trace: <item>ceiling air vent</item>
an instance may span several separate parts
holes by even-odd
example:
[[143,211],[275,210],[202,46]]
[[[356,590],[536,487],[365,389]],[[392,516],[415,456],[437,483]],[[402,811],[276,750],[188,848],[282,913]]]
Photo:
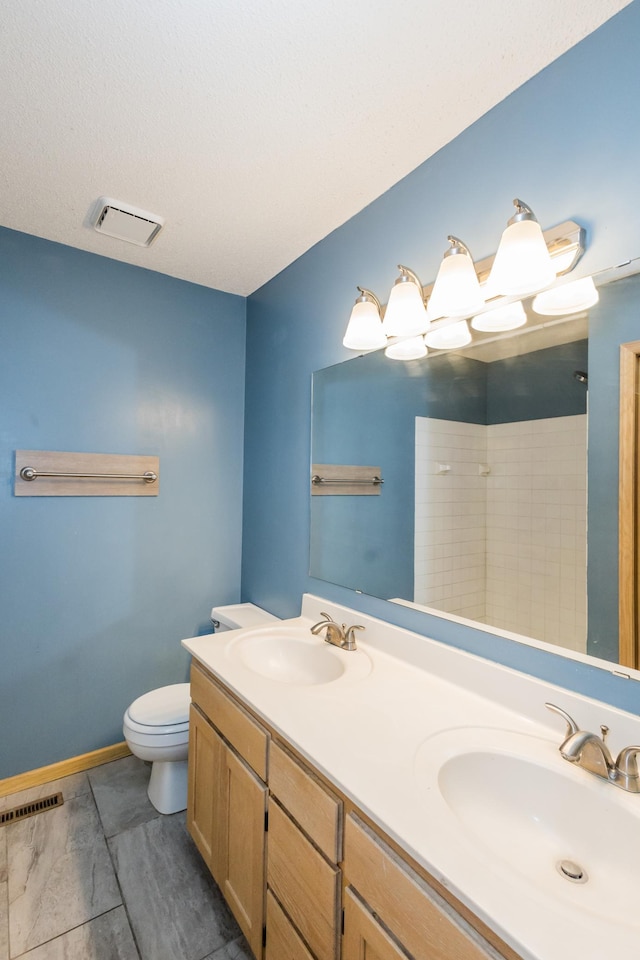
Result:
[[162,228],[164,222],[164,218],[140,209],[106,197],[100,197],[97,203],[94,225],[96,231],[137,245],[148,246],[152,243]]

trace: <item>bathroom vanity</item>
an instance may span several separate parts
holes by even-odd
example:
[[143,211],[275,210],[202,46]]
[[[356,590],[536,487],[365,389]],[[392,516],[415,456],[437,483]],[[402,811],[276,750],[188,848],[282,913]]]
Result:
[[[481,960],[498,955],[433,888],[434,882],[390,845],[390,839],[371,827],[362,812],[328,784],[318,771],[295,755],[290,743],[256,719],[212,676],[194,663],[191,675],[192,691],[188,828],[256,956],[274,960],[290,957],[305,960],[335,960],[339,953],[340,932],[344,929],[344,958],[366,956],[368,948],[381,958],[404,957],[400,944],[421,960]],[[493,936],[477,920],[475,924],[490,940]],[[505,957],[517,956],[502,944]],[[397,937],[397,942],[387,933],[380,921]],[[344,925],[340,913],[344,901]]]
[[[305,595],[302,617],[268,627],[182,641],[192,654],[188,828],[258,960],[357,960],[413,957],[417,960],[553,960],[569,954],[596,960],[640,934],[637,921],[618,922],[615,890],[607,900],[603,855],[569,836],[558,846],[557,857],[590,858],[591,885],[573,886],[558,872],[544,821],[558,834],[552,793],[556,790],[558,811],[570,801],[569,819],[598,815],[634,826],[640,816],[640,797],[630,797],[562,760],[558,751],[563,725],[543,708],[546,700],[558,702],[591,730],[606,722],[620,744],[640,741],[638,718],[325,601]],[[363,624],[356,652],[342,651],[309,633],[323,609],[340,622]],[[539,812],[544,828],[528,837],[531,809]],[[518,782],[529,795],[518,797]]]

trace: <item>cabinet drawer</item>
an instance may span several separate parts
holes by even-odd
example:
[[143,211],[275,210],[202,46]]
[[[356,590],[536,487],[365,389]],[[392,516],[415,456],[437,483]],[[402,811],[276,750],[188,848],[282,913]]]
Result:
[[345,824],[345,873],[349,882],[416,960],[483,960],[500,957],[429,885],[364,823],[350,814]]
[[272,793],[330,860],[336,863],[341,860],[342,832],[342,803],[309,771],[280,746],[272,742],[270,752],[269,785]]
[[207,675],[194,661],[191,667],[191,697],[205,715],[263,781],[267,779],[267,763],[268,733],[248,713],[225,693],[212,678]]
[[311,954],[270,891],[267,891],[266,904],[266,937],[265,960],[315,960]]
[[269,799],[269,822],[267,838],[267,882],[318,960],[335,960],[337,954],[340,871],[328,863],[278,805]]
[[407,960],[407,956],[380,925],[374,917],[353,894],[350,888],[346,888],[344,902],[344,932],[342,948],[344,960],[403,960]]

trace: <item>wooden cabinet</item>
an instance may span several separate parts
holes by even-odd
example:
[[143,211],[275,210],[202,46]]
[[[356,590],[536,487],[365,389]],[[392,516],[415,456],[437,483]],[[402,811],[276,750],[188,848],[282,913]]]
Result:
[[302,765],[289,751],[272,741],[270,759],[269,782],[270,792],[288,812],[313,842],[331,862],[338,863],[342,858],[342,831],[343,803],[310,769]]
[[[342,802],[311,770],[280,745],[273,741],[270,752],[267,882],[271,896],[311,960],[336,960],[339,953],[339,933],[341,874],[338,863],[341,858],[342,838]],[[272,953],[272,932],[268,916],[266,933],[267,953],[277,960],[277,954]],[[276,925],[276,938],[280,936]]]
[[[345,831],[345,852],[344,869],[347,882],[356,892],[369,909],[371,922],[379,926],[376,916],[400,945],[416,960],[497,960],[499,954],[461,916],[380,837],[358,817],[352,814],[347,819]],[[350,944],[355,943],[362,952],[352,954],[345,946],[344,960],[358,960],[362,957],[376,957],[371,925],[362,936],[357,931],[357,924],[363,922],[360,914],[351,908],[352,924],[356,925],[356,931],[348,928],[348,918],[345,913],[345,941]],[[367,936],[371,938],[371,954],[366,953]],[[383,958],[396,956],[393,952],[379,954]]]
[[[271,739],[270,731],[195,662],[191,674],[192,707],[190,712],[188,829],[238,922],[257,960],[428,960],[519,960],[518,956],[466,909],[442,889],[442,896],[425,873],[409,864],[403,854],[361,818],[358,810],[284,743]],[[351,811],[345,820],[345,806]]]
[[259,723],[224,690],[217,682],[195,663],[191,667],[191,697],[193,702],[257,775],[264,782],[267,778],[267,764],[269,737],[267,730]]
[[216,808],[215,804],[221,741],[212,726],[192,703],[189,718],[189,745],[187,828],[207,866],[211,871],[214,854]]
[[[340,888],[340,871],[323,856],[278,804],[270,799],[267,868],[267,882],[270,889],[310,948],[313,955],[318,960],[336,960],[338,949],[338,923]],[[267,925],[267,942],[269,938],[269,929]]]
[[[265,819],[267,788],[244,757],[234,747],[244,748],[247,755],[266,772],[266,732],[218,687],[198,670],[195,686],[193,682],[194,669],[192,673],[192,695],[195,701],[190,713],[189,780],[187,827],[227,902],[256,957],[261,957],[264,925]],[[226,743],[220,732],[225,732],[231,741]]]
[[314,960],[313,956],[276,900],[272,893],[267,890],[266,923],[267,932],[265,950],[265,960]]
[[345,892],[344,903],[344,920],[343,957],[347,960],[407,960],[407,956],[377,921],[374,916],[354,895],[351,889],[347,888]]
[[211,866],[211,871],[255,955],[261,956],[264,920],[264,835],[265,829],[266,787],[235,753],[220,740],[222,749],[219,767],[220,778],[216,791],[216,835],[213,846],[214,854]]

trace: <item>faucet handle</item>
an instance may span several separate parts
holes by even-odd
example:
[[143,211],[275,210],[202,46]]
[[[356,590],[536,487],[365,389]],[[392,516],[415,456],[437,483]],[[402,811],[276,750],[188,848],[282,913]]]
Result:
[[638,766],[637,758],[640,753],[640,746],[628,746],[621,750],[616,761],[616,768],[618,772],[628,778],[636,779],[640,777]]
[[578,732],[579,731],[579,727],[570,715],[565,711],[553,703],[546,702],[545,707],[563,718],[567,724],[566,738]]
[[354,625],[347,628],[343,625],[345,639],[344,644],[345,649],[352,650],[356,648],[356,642],[354,634],[354,631],[359,630],[363,630],[366,628],[362,625]]

